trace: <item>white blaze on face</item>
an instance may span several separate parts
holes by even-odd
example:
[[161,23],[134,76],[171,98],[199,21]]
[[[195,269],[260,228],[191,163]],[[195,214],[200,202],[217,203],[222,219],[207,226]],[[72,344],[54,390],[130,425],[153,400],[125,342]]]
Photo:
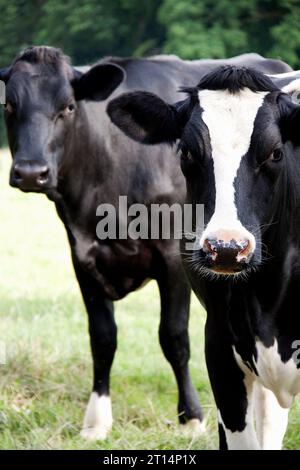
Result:
[[238,219],[237,208],[235,204],[235,196],[234,181],[242,159],[249,149],[256,116],[268,92],[253,92],[246,88],[232,95],[228,90],[203,90],[199,92],[200,105],[203,110],[202,118],[209,131],[214,169],[216,197],[214,213],[200,241],[201,247],[206,238],[210,235],[223,230],[236,233],[249,240],[254,252],[255,240],[253,236],[241,223]]

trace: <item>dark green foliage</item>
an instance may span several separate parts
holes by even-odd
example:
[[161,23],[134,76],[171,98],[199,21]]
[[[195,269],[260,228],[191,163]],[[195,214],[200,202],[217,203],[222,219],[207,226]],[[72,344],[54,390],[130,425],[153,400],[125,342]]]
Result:
[[177,54],[185,58],[218,57],[229,56],[251,50],[281,58],[289,62],[293,66],[298,66],[300,49],[300,0],[106,0],[9,0],[0,0],[0,10],[2,21],[0,39],[0,65],[6,65],[21,48],[34,43],[55,45],[63,48],[71,56],[75,63],[88,63],[106,55],[136,56],[162,52]]
[[166,29],[166,38],[163,48],[166,53],[174,52],[185,58],[212,58],[226,57],[245,52],[253,51],[287,61],[293,67],[299,67],[300,45],[300,32],[299,28],[300,12],[300,4],[299,0],[183,0],[164,0],[159,11],[159,19]]

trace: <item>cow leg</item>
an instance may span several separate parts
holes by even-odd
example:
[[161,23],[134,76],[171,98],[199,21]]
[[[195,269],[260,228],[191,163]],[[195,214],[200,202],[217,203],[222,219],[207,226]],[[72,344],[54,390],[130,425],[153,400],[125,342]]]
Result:
[[223,329],[223,337],[217,333],[222,333],[222,325],[213,325],[207,322],[206,329],[206,344],[205,349],[207,366],[211,384],[215,400],[218,410],[220,449],[239,450],[256,450],[260,449],[254,426],[253,405],[253,380],[250,378],[246,379],[244,374],[239,367],[235,359],[232,346],[226,340],[226,334]]
[[204,431],[203,413],[198,400],[197,394],[191,382],[188,364],[190,356],[190,351],[188,330],[190,297],[190,289],[187,283],[184,282],[184,274],[177,271],[174,275],[165,276],[158,281],[161,299],[161,318],[159,330],[159,338],[162,349],[174,372],[177,382],[179,395],[178,406],[179,422],[187,427],[183,429],[195,435]]
[[285,434],[288,422],[288,415],[289,409],[285,409],[280,406],[273,392],[264,387],[256,381],[254,385],[254,406],[256,425],[256,432],[262,449],[267,450],[281,450],[283,439]]
[[75,269],[88,314],[90,339],[93,362],[93,371],[94,375],[92,392],[86,410],[81,436],[86,439],[91,440],[104,440],[112,427],[112,412],[110,395],[109,390],[110,370],[112,365],[117,344],[117,329],[114,318],[114,314],[113,303],[105,298],[101,293],[101,289],[91,276],[82,271],[80,267],[75,265]]

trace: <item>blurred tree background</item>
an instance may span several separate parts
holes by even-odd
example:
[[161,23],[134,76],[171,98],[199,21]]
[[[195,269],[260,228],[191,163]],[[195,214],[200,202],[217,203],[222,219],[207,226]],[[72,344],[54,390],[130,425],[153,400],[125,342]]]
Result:
[[[135,57],[161,53],[176,54],[185,59],[229,57],[244,52],[254,51],[266,56],[280,58],[296,68],[300,65],[300,0],[100,0],[0,0],[0,10],[2,21],[0,37],[0,67],[8,65],[16,54],[24,47],[34,44],[44,44],[60,47],[70,56],[75,64],[84,64],[93,62],[104,56],[114,55]],[[0,143],[3,143],[3,126],[0,126]]]
[[73,58],[74,63],[81,64],[92,62],[106,55],[139,56],[157,53],[168,53],[177,54],[185,59],[227,57],[248,51],[255,51],[266,56],[279,57],[288,62],[295,67],[299,65],[300,45],[300,0],[98,0],[0,0],[0,10],[2,21],[0,37],[0,66],[5,66],[20,49],[30,44],[46,44],[60,47]]

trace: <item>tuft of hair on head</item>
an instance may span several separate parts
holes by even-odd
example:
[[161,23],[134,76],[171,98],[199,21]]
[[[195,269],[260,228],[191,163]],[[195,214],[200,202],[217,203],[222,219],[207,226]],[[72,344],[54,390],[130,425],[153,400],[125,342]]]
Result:
[[254,92],[280,91],[278,87],[274,84],[270,78],[261,72],[251,68],[228,65],[219,67],[206,75],[202,78],[197,86],[198,89],[219,90],[227,90],[231,93],[237,93],[246,88],[247,88]]
[[51,65],[56,67],[65,62],[69,64],[71,62],[68,56],[64,55],[61,49],[47,46],[29,46],[19,53],[15,59],[13,64],[20,61],[25,61],[34,64],[40,64]]

